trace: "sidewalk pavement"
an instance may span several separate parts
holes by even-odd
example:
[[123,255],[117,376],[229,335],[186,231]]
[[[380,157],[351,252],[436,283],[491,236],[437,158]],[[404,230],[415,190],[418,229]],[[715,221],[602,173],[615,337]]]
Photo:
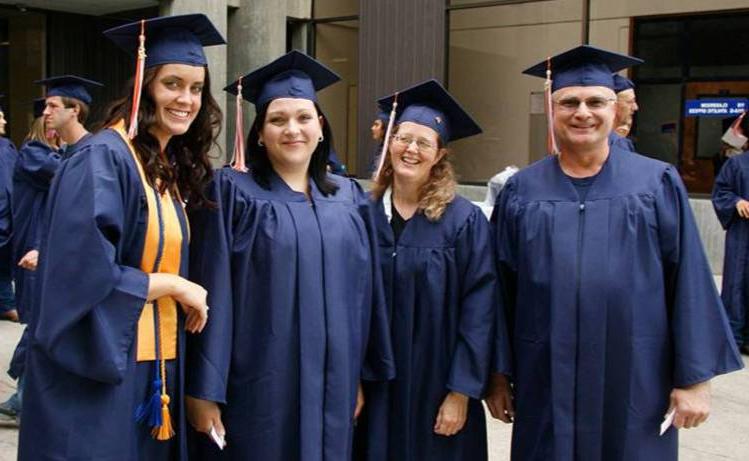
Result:
[[[738,372],[716,378],[713,383],[712,413],[708,423],[697,429],[681,431],[680,438],[680,461],[745,461],[749,459],[749,394],[749,371],[745,369]],[[15,383],[4,373],[23,329],[20,325],[0,320],[0,401],[4,401],[15,390]],[[511,427],[488,417],[488,428],[490,461],[509,461]],[[16,455],[18,430],[0,422],[0,461],[16,461]],[[749,366],[749,360],[744,362]]]

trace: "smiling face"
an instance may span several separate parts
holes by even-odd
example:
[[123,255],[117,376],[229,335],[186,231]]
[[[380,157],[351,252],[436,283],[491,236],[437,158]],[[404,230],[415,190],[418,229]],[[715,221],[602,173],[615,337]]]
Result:
[[560,147],[563,151],[574,151],[582,149],[602,148],[607,145],[609,133],[612,129],[616,111],[616,95],[610,88],[590,86],[592,87],[569,87],[558,90],[551,96],[554,102],[553,115],[554,130]]
[[269,160],[275,169],[294,170],[302,169],[306,171],[322,134],[323,117],[319,115],[315,106],[311,100],[290,98],[280,98],[274,100],[268,105],[262,129],[259,134],[259,139],[266,147]]
[[155,124],[150,127],[150,131],[160,142],[163,149],[171,137],[186,133],[200,110],[202,101],[202,95],[205,78],[205,68],[181,64],[165,64],[158,71],[148,88],[155,105]]
[[428,127],[411,122],[403,122],[398,127],[397,133],[392,137],[389,148],[394,175],[396,179],[421,185],[428,181],[432,167],[444,156],[444,152],[439,146],[439,140],[437,132]]

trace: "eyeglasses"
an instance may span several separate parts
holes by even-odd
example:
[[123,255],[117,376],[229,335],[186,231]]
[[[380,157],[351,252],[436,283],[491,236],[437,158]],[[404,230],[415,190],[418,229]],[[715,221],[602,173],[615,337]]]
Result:
[[561,110],[569,112],[573,112],[578,110],[581,104],[584,104],[589,110],[594,111],[601,110],[607,107],[609,103],[616,101],[616,98],[595,97],[591,97],[581,101],[580,99],[572,97],[568,98],[564,98],[554,102]]
[[426,152],[436,150],[437,146],[433,144],[429,141],[423,138],[415,138],[409,135],[403,135],[395,134],[392,138],[394,142],[398,144],[403,147],[407,147],[415,142],[417,147],[419,151]]

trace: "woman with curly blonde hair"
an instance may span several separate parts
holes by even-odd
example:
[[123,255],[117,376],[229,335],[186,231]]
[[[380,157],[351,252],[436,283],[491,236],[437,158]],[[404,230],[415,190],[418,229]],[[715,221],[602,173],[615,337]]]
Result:
[[396,379],[390,383],[366,384],[364,416],[357,433],[357,451],[364,460],[487,460],[485,420],[481,401],[492,361],[496,300],[496,276],[491,254],[488,221],[477,206],[456,194],[456,182],[446,143],[480,133],[481,129],[437,81],[429,80],[378,102],[388,108],[397,103],[393,131],[380,168],[375,177],[372,194],[377,203],[375,220],[381,253],[381,264],[389,306],[392,340],[396,365]]

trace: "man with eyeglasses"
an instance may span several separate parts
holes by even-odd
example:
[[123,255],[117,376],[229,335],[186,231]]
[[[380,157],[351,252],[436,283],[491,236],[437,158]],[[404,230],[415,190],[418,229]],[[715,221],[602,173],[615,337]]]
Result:
[[524,73],[544,77],[550,64],[553,132],[558,142],[558,155],[550,155],[514,175],[501,192],[492,216],[496,254],[513,357],[511,382],[493,378],[486,402],[495,417],[514,416],[512,459],[525,461],[542,460],[616,461],[677,460],[678,452],[678,428],[694,428],[706,420],[710,409],[710,378],[743,367],[729,329],[681,179],[674,166],[608,145],[617,107],[612,73],[640,61],[634,58],[583,45],[530,68]]
[[636,97],[634,89],[634,83],[629,79],[618,74],[613,74],[614,88],[617,97],[616,112],[613,128],[609,136],[609,144],[617,146],[628,151],[635,152],[635,147],[631,140],[627,137],[631,129],[633,121],[633,115],[639,108],[636,101]]

